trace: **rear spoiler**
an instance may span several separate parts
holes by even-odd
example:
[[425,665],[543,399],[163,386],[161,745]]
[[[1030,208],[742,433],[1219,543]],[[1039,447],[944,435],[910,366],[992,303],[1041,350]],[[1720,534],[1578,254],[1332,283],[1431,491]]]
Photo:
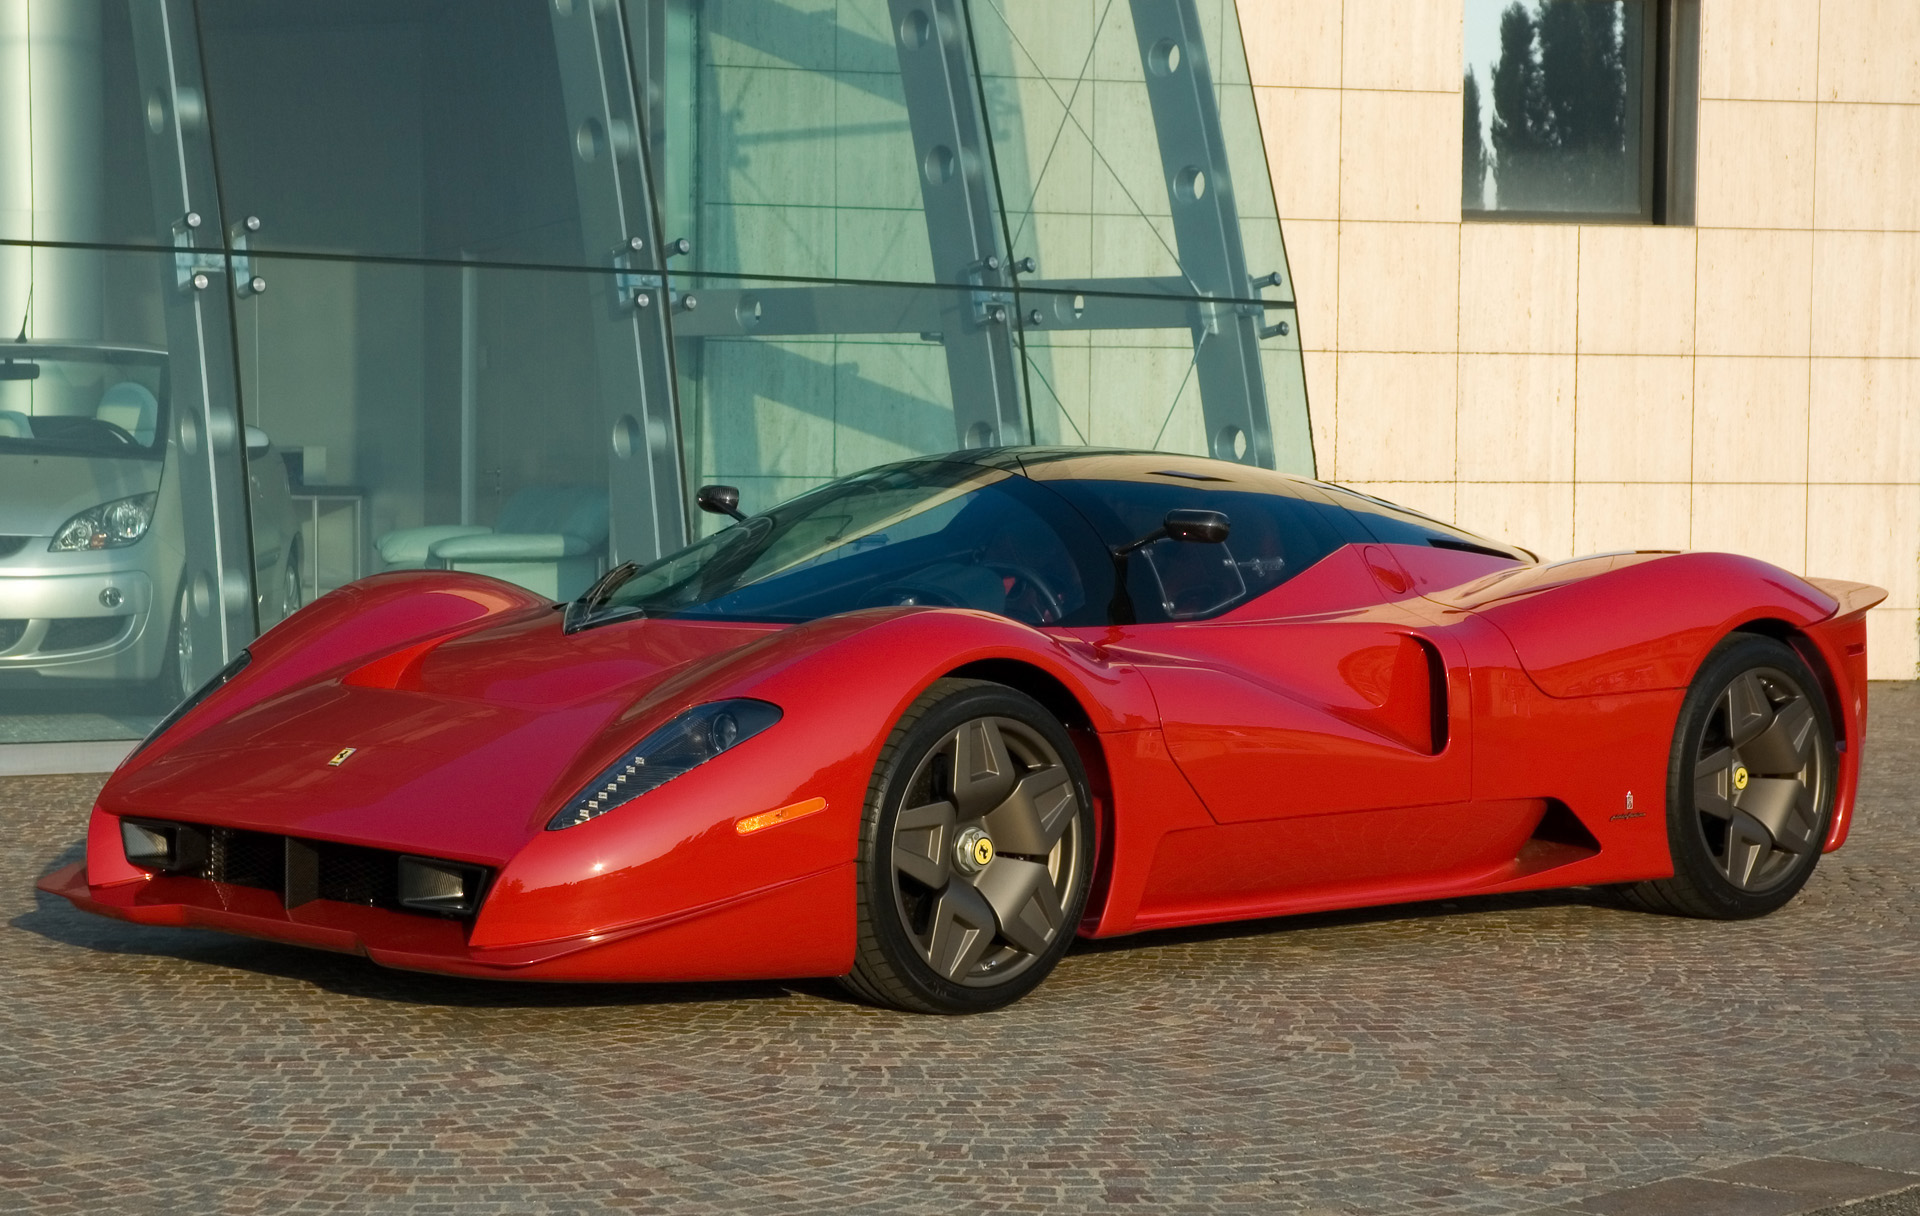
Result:
[[1837,601],[1839,606],[1827,620],[1836,621],[1860,615],[1882,602],[1889,596],[1884,588],[1868,584],[1839,580],[1819,578],[1805,578],[1806,582],[1816,587]]

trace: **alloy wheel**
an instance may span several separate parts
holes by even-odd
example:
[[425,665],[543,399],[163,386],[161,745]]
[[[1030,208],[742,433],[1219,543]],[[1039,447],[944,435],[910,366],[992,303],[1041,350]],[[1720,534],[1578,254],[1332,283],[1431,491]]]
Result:
[[197,690],[194,662],[194,642],[190,592],[183,587],[177,612],[174,638],[175,656],[175,670],[179,687],[173,690],[177,700],[183,700]]
[[1030,967],[1064,933],[1071,933],[1063,910],[1081,868],[1087,865],[1075,781],[1051,743],[1027,725],[1006,717],[980,717],[966,721],[939,740],[914,769],[892,828],[890,850],[895,911],[920,957],[939,975],[962,986],[981,987],[1002,983]]
[[1693,800],[1699,827],[1716,868],[1734,887],[1751,892],[1763,891],[1788,878],[1796,858],[1820,849],[1819,829],[1828,762],[1817,716],[1806,691],[1794,677],[1773,667],[1757,667],[1738,674],[1714,699],[1696,754],[1693,775]]

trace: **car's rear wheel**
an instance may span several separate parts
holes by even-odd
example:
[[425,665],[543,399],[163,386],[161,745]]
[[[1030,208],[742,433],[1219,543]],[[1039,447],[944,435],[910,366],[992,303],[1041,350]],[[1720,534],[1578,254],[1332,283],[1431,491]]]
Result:
[[862,822],[858,893],[859,937],[854,970],[842,981],[855,993],[878,1003],[928,1013],[979,1013],[1007,1005],[1038,986],[1071,944],[1087,898],[1094,853],[1094,818],[1084,770],[1067,730],[1041,704],[1011,688],[981,680],[939,680],[904,713],[880,754]]
[[1631,901],[1649,910],[1716,919],[1736,919],[1764,915],[1786,904],[1808,880],[1821,854],[1832,813],[1837,752],[1833,722],[1816,676],[1790,646],[1765,636],[1735,635],[1711,653],[1685,696],[1670,759],[1668,829],[1675,873],[1672,878],[1638,884],[1626,892]]

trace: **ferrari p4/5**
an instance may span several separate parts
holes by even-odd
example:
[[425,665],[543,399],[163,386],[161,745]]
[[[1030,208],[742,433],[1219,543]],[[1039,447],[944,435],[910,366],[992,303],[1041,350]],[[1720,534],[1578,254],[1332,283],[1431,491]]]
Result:
[[748,516],[729,487],[706,487],[698,502],[727,525],[643,569],[623,564],[566,605],[479,575],[418,570],[377,575],[328,594],[264,635],[167,719],[107,782],[92,813],[85,859],[40,883],[86,910],[145,924],[194,925],[353,953],[396,968],[520,979],[654,981],[837,976],[861,997],[912,1011],[955,1013],[1002,1007],[1038,985],[1076,937],[1545,887],[1612,886],[1648,909],[1712,918],[1756,917],[1784,905],[1847,834],[1865,725],[1865,613],[1885,593],[1718,553],[1621,552],[1544,564],[1526,553],[1343,488],[1233,464],[1165,454],[1027,448],[968,452],[877,467]]

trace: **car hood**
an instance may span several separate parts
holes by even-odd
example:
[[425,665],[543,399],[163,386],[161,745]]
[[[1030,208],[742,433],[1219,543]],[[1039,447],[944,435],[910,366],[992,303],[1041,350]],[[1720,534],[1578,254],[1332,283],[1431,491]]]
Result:
[[702,674],[775,631],[775,626],[673,621],[629,621],[566,636],[558,612],[541,611],[409,646],[270,696],[188,737],[150,762],[124,771],[103,791],[101,804],[118,815],[142,814],[500,864],[543,827],[559,778],[587,751],[621,746],[661,717],[702,699]]
[[0,535],[51,537],[61,525],[80,512],[110,501],[158,490],[163,466],[159,460],[8,453],[0,455]]

